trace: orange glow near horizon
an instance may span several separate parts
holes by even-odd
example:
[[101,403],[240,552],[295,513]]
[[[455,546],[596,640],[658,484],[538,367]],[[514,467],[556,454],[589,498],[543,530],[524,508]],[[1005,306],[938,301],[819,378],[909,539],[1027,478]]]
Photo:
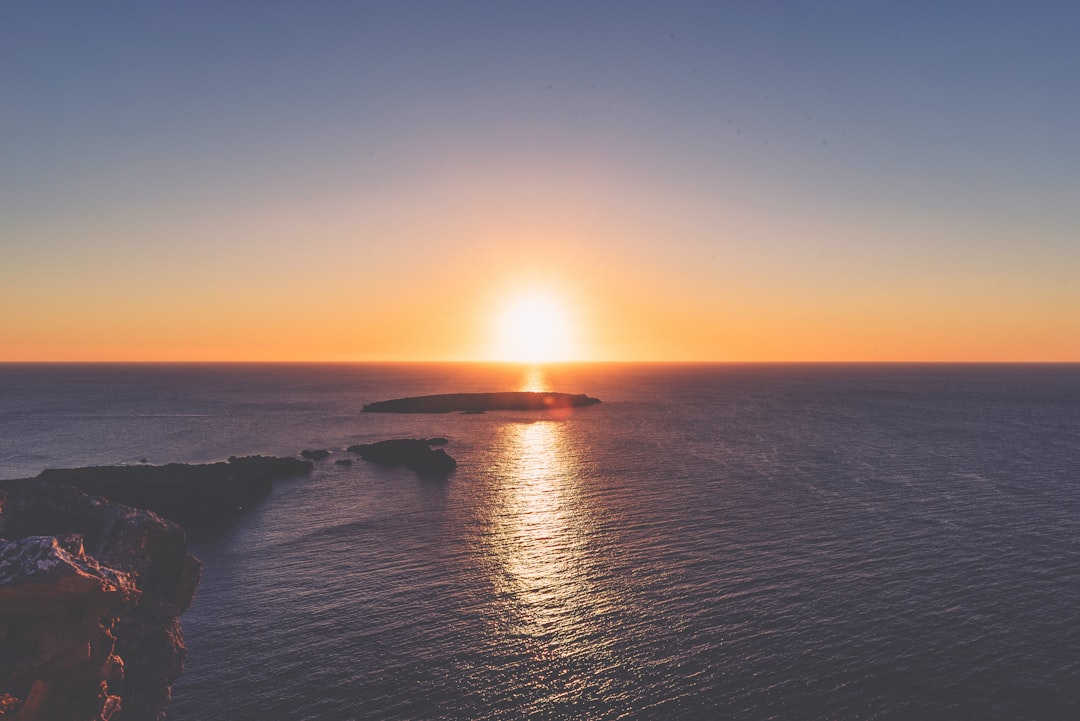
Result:
[[[855,266],[838,261],[839,270],[808,267],[797,273],[780,264],[745,258],[739,267],[695,262],[677,255],[653,255],[630,242],[635,232],[614,224],[607,231],[592,222],[566,228],[542,228],[517,236],[520,247],[501,244],[510,224],[494,223],[454,238],[470,261],[443,258],[406,264],[387,257],[368,270],[351,246],[342,246],[343,262],[358,263],[355,274],[337,268],[296,271],[292,252],[257,259],[259,271],[245,274],[241,260],[175,271],[134,265],[110,272],[103,284],[100,266],[82,274],[61,266],[50,271],[57,283],[44,286],[35,275],[1,274],[0,313],[0,362],[559,362],[1080,362],[1080,337],[1066,284],[1037,283],[1041,276],[1018,276],[1010,298],[974,271],[928,278],[916,294],[899,282],[860,278]],[[607,255],[584,244],[587,238],[599,249],[623,243],[627,251]],[[270,230],[238,229],[240,235]],[[754,237],[748,224],[741,235]],[[418,237],[433,231],[416,228]]]
[[495,311],[487,298],[447,301],[435,310],[421,298],[410,304],[384,304],[386,309],[346,308],[340,315],[320,314],[314,306],[250,308],[220,304],[216,313],[204,308],[100,308],[97,299],[72,307],[70,313],[47,313],[5,318],[4,341],[0,345],[0,362],[490,362],[930,362],[1077,362],[1080,358],[1080,338],[1062,333],[1071,321],[1046,314],[987,315],[976,310],[888,307],[835,310],[825,307],[824,298],[809,298],[795,310],[765,299],[752,310],[739,302],[726,307],[697,306],[667,292],[648,299],[603,288],[598,302],[545,316],[544,304],[510,302]]

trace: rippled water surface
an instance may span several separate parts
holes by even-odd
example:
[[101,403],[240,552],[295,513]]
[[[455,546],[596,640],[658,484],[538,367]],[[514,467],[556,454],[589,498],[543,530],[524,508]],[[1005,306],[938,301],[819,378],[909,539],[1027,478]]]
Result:
[[[292,719],[730,718],[751,719],[996,719],[1080,718],[1080,366],[554,366],[344,366],[0,367],[0,477],[31,475],[48,466],[127,462],[205,461],[251,453],[291,455],[306,447],[335,451],[310,477],[285,481],[231,526],[191,539],[206,568],[196,603],[184,617],[189,659],[168,714],[173,721]],[[423,393],[542,388],[600,396],[604,403],[560,416],[531,413],[415,415],[360,414],[363,402]],[[445,482],[367,465],[334,466],[348,444],[392,437],[447,436],[460,468]]]

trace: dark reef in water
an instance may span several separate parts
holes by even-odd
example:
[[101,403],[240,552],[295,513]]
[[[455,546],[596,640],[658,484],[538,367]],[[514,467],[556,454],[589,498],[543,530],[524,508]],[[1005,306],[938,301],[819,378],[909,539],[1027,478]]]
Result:
[[432,445],[444,445],[448,440],[444,438],[432,438],[428,439],[398,439],[386,440],[368,444],[358,444],[348,447],[348,451],[359,455],[365,460],[382,465],[403,466],[422,474],[431,475],[447,475],[457,466],[456,460],[440,448],[432,449]]
[[250,456],[241,458],[233,457],[226,462],[203,464],[169,464],[161,466],[104,466],[67,469],[46,469],[36,479],[40,481],[51,481],[75,487],[82,491],[117,503],[148,509],[177,522],[189,529],[222,522],[233,517],[243,508],[270,493],[274,480],[305,475],[312,471],[312,462],[290,458]]
[[582,394],[573,394],[549,392],[495,392],[491,393],[464,393],[417,396],[376,402],[364,405],[362,411],[367,412],[414,413],[477,412],[504,410],[547,410],[589,406],[600,403],[599,399]]
[[181,674],[185,651],[178,616],[189,607],[200,578],[201,564],[188,551],[184,530],[154,513],[94,498],[69,485],[30,479],[0,482],[0,717],[31,721],[144,721],[161,718],[174,680]]

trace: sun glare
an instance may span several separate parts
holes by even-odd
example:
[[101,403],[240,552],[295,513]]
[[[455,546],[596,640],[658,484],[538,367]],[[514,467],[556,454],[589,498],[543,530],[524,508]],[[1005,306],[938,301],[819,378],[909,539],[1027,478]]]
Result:
[[562,307],[551,298],[541,295],[521,296],[506,306],[498,320],[496,356],[498,360],[535,363],[568,360],[572,352],[566,315]]

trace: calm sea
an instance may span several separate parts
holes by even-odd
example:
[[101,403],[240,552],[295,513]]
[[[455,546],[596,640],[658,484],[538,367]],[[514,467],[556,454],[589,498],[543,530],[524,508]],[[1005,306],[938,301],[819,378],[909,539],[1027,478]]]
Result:
[[[310,477],[283,482],[230,527],[191,539],[206,571],[195,604],[183,620],[190,655],[168,715],[172,721],[404,719],[1080,719],[1080,366],[557,366],[539,369],[468,365],[68,366],[0,366],[0,478],[32,475],[49,466],[214,460],[251,453],[292,455],[307,447],[335,451]],[[532,413],[409,415],[360,414],[363,403],[417,393],[546,388],[598,396],[605,402],[558,418]],[[446,482],[425,480],[406,470],[333,465],[351,442],[444,435],[460,467]]]

